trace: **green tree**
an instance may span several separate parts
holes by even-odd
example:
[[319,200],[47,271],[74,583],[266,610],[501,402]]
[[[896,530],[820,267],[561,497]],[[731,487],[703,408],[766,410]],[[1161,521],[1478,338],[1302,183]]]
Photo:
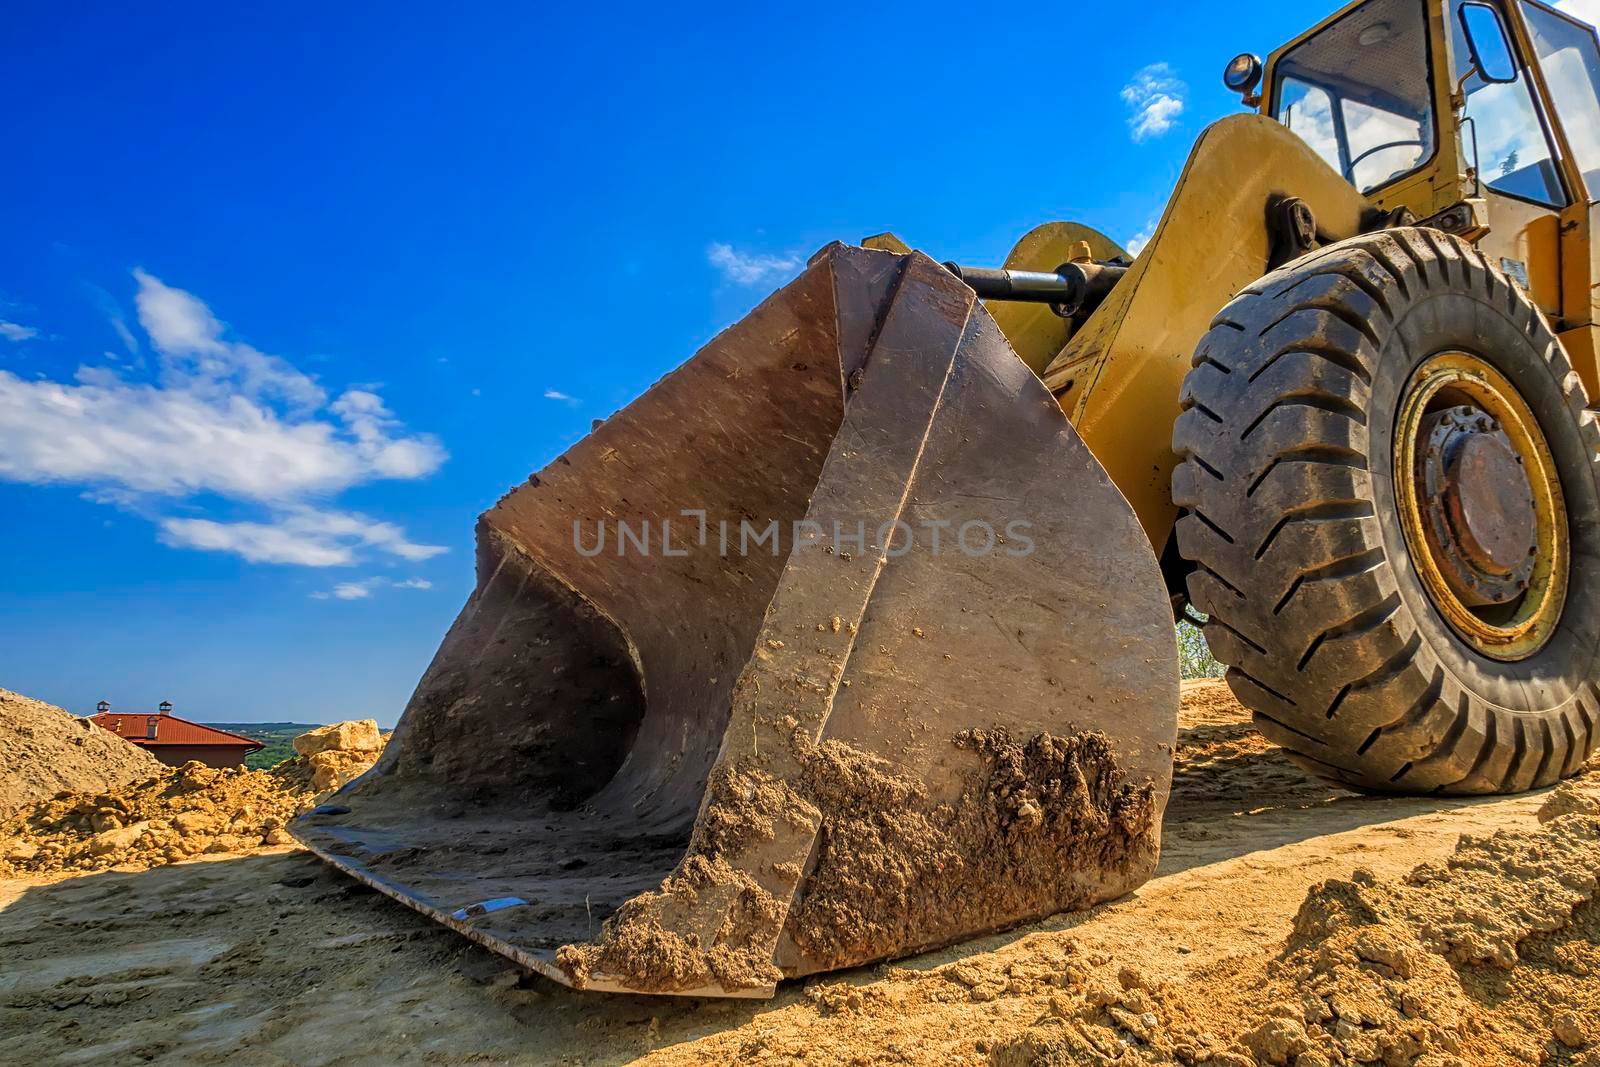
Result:
[[1226,667],[1214,658],[1208,646],[1201,630],[1189,622],[1184,621],[1177,623],[1176,638],[1182,679],[1219,678],[1225,674]]

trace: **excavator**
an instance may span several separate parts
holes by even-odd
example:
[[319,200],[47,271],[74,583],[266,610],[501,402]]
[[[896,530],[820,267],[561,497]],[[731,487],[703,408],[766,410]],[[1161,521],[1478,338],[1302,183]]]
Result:
[[905,956],[1130,894],[1156,870],[1180,702],[1174,620],[1195,620],[1260,732],[1308,772],[1360,793],[1465,796],[1545,788],[1583,767],[1600,732],[1600,334],[1595,202],[1600,199],[1600,43],[1593,28],[1538,0],[1359,0],[1268,55],[1229,62],[1224,79],[1248,109],[1202,132],[1150,242],[1135,255],[1087,225],[1053,221],[1026,234],[997,269],[945,265],[888,234],[820,249],[798,277],[479,518],[475,590],[443,640],[376,766],[293,824],[296,837],[330,864],[531,970],[578,989],[695,996],[767,998],[783,980]]

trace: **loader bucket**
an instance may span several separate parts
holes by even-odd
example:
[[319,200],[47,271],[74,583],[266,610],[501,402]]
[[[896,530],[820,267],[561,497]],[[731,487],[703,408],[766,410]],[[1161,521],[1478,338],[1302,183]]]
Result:
[[1172,617],[1155,558],[1128,504],[968,288],[928,258],[830,245],[801,276],[480,518],[476,588],[421,681],[378,765],[292,827],[300,841],[343,870],[533,970],[580,989],[767,997],[781,979],[905,955],[1126,894],[1153,873],[1170,774],[1178,688]]

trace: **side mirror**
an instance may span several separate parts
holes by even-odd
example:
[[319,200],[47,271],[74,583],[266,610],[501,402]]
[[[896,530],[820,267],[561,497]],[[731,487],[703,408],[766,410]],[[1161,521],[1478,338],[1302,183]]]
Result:
[[1487,83],[1507,84],[1517,82],[1519,75],[1518,66],[1499,14],[1491,4],[1479,2],[1467,2],[1458,11],[1473,70]]

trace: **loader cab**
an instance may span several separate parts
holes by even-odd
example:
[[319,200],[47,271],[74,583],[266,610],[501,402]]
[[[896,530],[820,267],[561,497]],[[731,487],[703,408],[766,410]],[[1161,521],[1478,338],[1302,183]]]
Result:
[[1429,219],[1458,205],[1470,205],[1470,232],[1482,251],[1522,284],[1550,317],[1584,375],[1592,396],[1600,396],[1595,283],[1600,271],[1590,234],[1600,219],[1600,42],[1593,27],[1536,0],[1366,0],[1352,4],[1272,54],[1266,65],[1261,111],[1294,131],[1377,208],[1386,212],[1408,209],[1417,219]]

